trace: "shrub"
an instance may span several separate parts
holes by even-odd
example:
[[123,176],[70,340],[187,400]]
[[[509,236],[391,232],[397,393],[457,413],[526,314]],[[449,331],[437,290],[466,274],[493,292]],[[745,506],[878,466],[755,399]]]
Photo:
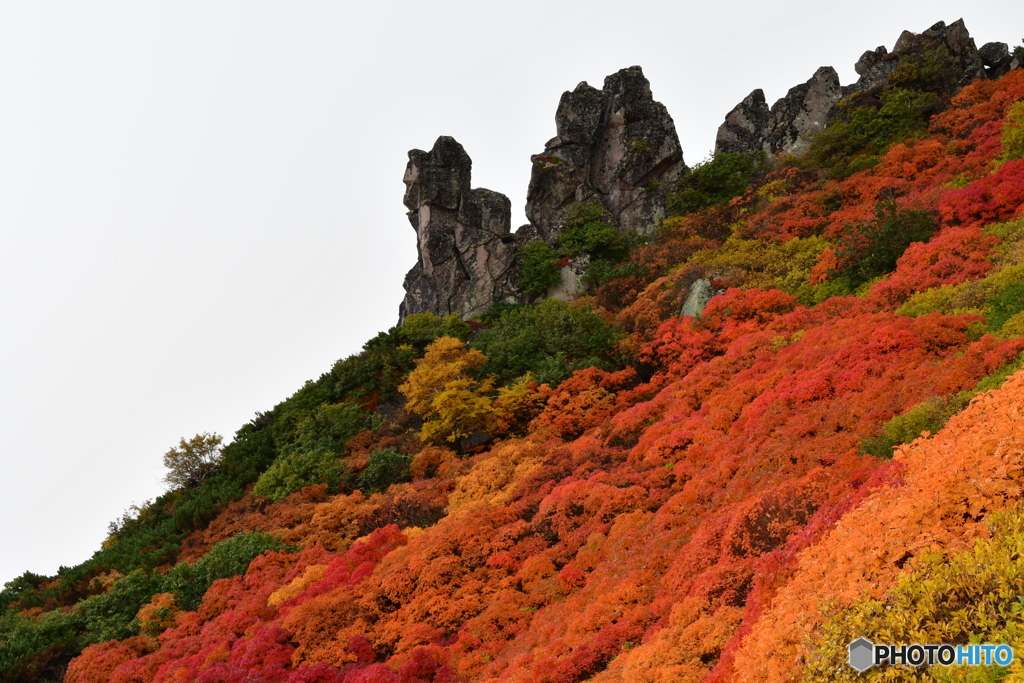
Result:
[[409,481],[411,477],[410,472],[411,456],[402,453],[392,447],[375,450],[371,453],[368,464],[359,477],[359,488],[366,493],[383,491],[393,484]]
[[544,294],[551,287],[561,283],[561,275],[558,265],[560,260],[550,245],[542,240],[532,240],[525,245],[523,251],[523,269],[521,287],[524,293],[533,296]]
[[172,568],[164,580],[163,591],[175,593],[177,604],[186,611],[195,610],[199,605],[205,593],[216,580],[242,574],[247,570],[250,563],[258,556],[268,551],[285,550],[289,548],[270,534],[258,531],[237,534],[226,540],[219,542],[205,555],[194,563],[180,563]]
[[898,88],[884,90],[879,97],[879,106],[859,106],[855,100],[844,100],[839,103],[836,116],[825,129],[814,136],[807,157],[815,164],[828,170],[832,177],[845,177],[875,165],[879,156],[891,145],[922,133],[926,126],[926,114],[938,102],[935,94]]
[[881,433],[862,442],[861,451],[882,458],[891,458],[896,447],[914,441],[925,431],[934,434],[944,427],[950,418],[968,406],[973,398],[980,393],[1000,388],[1008,377],[1024,366],[1024,353],[1013,360],[1004,364],[979,381],[973,389],[962,391],[952,395],[933,397],[913,407],[905,413],[892,418],[882,426]]
[[689,170],[680,178],[676,186],[668,195],[668,210],[670,215],[683,215],[695,212],[712,205],[724,203],[741,194],[758,175],[764,172],[766,168],[763,158],[752,158],[743,154],[721,153],[713,156]]
[[327,484],[330,491],[337,491],[343,471],[343,467],[335,452],[326,450],[313,449],[311,450],[297,450],[284,454],[265,472],[260,476],[253,490],[253,494],[260,497],[266,497],[276,501],[307,486],[322,483]]
[[472,328],[456,314],[445,316],[439,316],[431,313],[409,314],[395,332],[401,342],[413,345],[422,349],[438,337],[447,336],[454,337],[464,340],[468,337]]
[[61,680],[60,657],[66,653],[77,652],[76,642],[82,628],[82,618],[79,612],[64,612],[60,610],[53,610],[43,614],[37,619],[20,617],[12,612],[0,616],[0,680],[13,682],[18,681]]
[[585,254],[593,261],[606,261],[614,263],[623,260],[628,256],[629,250],[626,239],[618,229],[609,222],[602,220],[592,220],[582,223],[570,223],[563,231],[560,236],[560,243],[567,252],[572,255]]
[[848,224],[839,239],[835,251],[835,256],[839,265],[837,275],[847,280],[852,290],[873,278],[891,272],[902,254],[913,242],[925,242],[934,234],[938,227],[934,218],[928,212],[916,210],[900,210],[892,200],[876,204],[876,220]]
[[613,351],[619,335],[603,318],[591,311],[554,299],[549,299],[538,304],[508,311],[471,341],[471,346],[483,352],[487,359],[482,371],[487,375],[494,374],[507,383],[532,371],[539,383],[556,384],[578,369],[597,367],[607,370],[615,369],[618,365],[613,359]]
[[137,569],[114,582],[108,590],[101,594],[87,598],[78,604],[85,623],[86,633],[83,639],[83,644],[92,644],[114,639],[123,639],[139,633],[138,625],[133,622],[138,611],[160,587],[163,578],[141,569]]
[[936,551],[925,551],[883,600],[862,598],[846,609],[834,612],[822,628],[820,638],[801,679],[811,681],[897,680],[1002,680],[1010,670],[999,666],[971,667],[970,673],[962,667],[935,666],[916,670],[897,667],[870,671],[865,677],[846,666],[848,643],[860,636],[876,642],[903,643],[1006,643],[1018,651],[1024,643],[1024,576],[1020,570],[1020,558],[1024,552],[1024,515],[1019,505],[1009,511],[992,514],[987,521],[991,531],[991,538],[976,540],[973,550],[946,556]]
[[1024,279],[1013,283],[1003,289],[989,301],[989,307],[990,313],[988,317],[989,329],[994,332],[1001,330],[1006,322],[1016,315],[1024,310]]

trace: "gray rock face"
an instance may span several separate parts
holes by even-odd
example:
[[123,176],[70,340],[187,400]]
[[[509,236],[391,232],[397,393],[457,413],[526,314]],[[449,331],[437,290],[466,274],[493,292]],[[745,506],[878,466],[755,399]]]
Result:
[[692,284],[681,309],[680,316],[699,316],[703,311],[712,296],[712,291],[711,282],[706,279],[702,278],[697,280]]
[[807,151],[812,136],[824,128],[842,94],[837,72],[831,67],[820,67],[807,82],[789,90],[786,96],[777,101],[772,108],[765,143],[765,151],[772,155],[783,153],[800,155]]
[[725,121],[718,129],[715,149],[716,153],[738,153],[753,154],[762,149],[769,124],[771,113],[761,89],[755,89],[726,116]]
[[820,67],[808,81],[789,90],[786,96],[778,100],[769,111],[762,90],[755,90],[727,115],[724,123],[720,126],[716,139],[716,153],[743,153],[751,155],[763,151],[772,157],[782,153],[801,154],[807,151],[812,135],[823,129],[842,94],[837,72],[831,67]]
[[[978,50],[963,21],[961,18],[948,26],[940,21],[918,35],[905,30],[895,43],[892,53],[886,53],[882,47],[874,52],[882,52],[868,69],[856,71],[861,78],[847,90],[854,93],[866,91],[882,85],[903,59],[911,55],[935,54],[949,59],[956,72],[953,77],[958,88],[968,84],[975,78],[985,78],[986,72]],[[861,60],[868,56],[866,52]]]
[[530,157],[533,164],[527,199],[526,214],[537,234],[545,240],[554,241],[560,232],[565,211],[573,204],[595,200],[611,213],[621,230],[648,233],[663,219],[666,190],[685,168],[674,124],[665,107],[653,99],[649,84],[640,67],[634,66],[607,77],[601,91],[584,82],[562,95],[556,114],[556,137],[548,142],[543,153]]
[[1014,66],[1004,44],[988,44],[979,52],[961,19],[948,26],[941,21],[919,35],[904,30],[890,53],[882,46],[864,53],[854,66],[859,78],[853,85],[841,87],[835,69],[823,67],[806,83],[792,89],[768,110],[762,91],[755,90],[729,113],[719,129],[715,149],[716,153],[724,152],[754,154],[762,150],[772,156],[783,153],[800,154],[806,152],[814,134],[824,128],[829,118],[834,115],[838,101],[845,97],[861,95],[868,99],[884,85],[903,60],[909,57],[942,60],[952,69],[951,80],[957,89],[977,78],[998,77]]
[[428,312],[440,315],[457,314],[464,317],[484,312],[495,302],[514,295],[515,259],[516,253],[515,238],[510,233],[511,206],[507,196],[485,189],[471,189],[471,160],[460,144],[450,137],[439,137],[430,152],[411,150],[404,178],[406,189],[404,201],[411,224],[416,231],[419,256],[418,262],[405,278],[406,295],[400,307],[400,321],[410,314]]

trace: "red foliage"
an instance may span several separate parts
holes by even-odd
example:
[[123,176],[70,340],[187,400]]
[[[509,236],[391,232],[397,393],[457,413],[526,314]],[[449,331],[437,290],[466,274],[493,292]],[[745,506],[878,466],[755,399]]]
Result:
[[[271,553],[256,559],[245,575],[215,582],[196,611],[184,614],[158,636],[92,646],[70,665],[68,681],[211,681],[276,680],[294,683],[446,683],[451,681],[750,680],[790,676],[817,618],[812,596],[830,591],[845,599],[859,589],[883,590],[906,558],[931,543],[959,548],[980,530],[980,516],[1019,493],[1017,409],[1024,391],[1019,377],[1004,392],[977,401],[936,438],[902,449],[891,463],[860,454],[861,443],[889,419],[926,400],[964,390],[1024,349],[1024,342],[970,337],[978,316],[898,316],[891,309],[917,291],[979,278],[990,270],[994,243],[980,228],[1019,214],[1024,197],[1024,162],[1009,162],[991,174],[1000,153],[1001,116],[1024,95],[1024,71],[967,87],[931,123],[931,137],[893,146],[873,168],[836,182],[791,167],[727,205],[673,221],[655,244],[640,248],[632,259],[649,271],[598,292],[597,297],[631,333],[639,369],[577,372],[553,391],[525,437],[505,441],[464,460],[442,449],[425,451],[398,419],[386,431],[362,433],[349,443],[350,465],[385,443],[415,454],[415,481],[372,496],[327,494],[312,487],[271,506],[244,498],[186,542],[182,557],[194,557],[237,530],[268,529],[307,546],[299,554]],[[743,237],[777,241],[814,234],[834,239],[851,222],[871,219],[880,200],[915,209],[940,210],[944,226],[928,243],[912,245],[867,296],[830,299],[812,308],[781,291],[731,288],[712,299],[699,318],[677,316],[692,281],[716,275],[700,264],[668,269],[733,230]],[[834,253],[824,252],[817,270],[826,270]]]

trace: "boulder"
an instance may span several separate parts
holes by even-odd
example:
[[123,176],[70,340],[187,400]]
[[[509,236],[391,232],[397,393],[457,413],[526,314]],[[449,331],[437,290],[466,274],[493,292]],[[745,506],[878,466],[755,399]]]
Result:
[[530,158],[533,164],[527,198],[526,213],[536,234],[550,242],[557,241],[565,211],[574,204],[592,201],[597,202],[611,214],[620,230],[649,234],[664,217],[666,191],[686,168],[672,119],[663,105],[653,99],[649,83],[637,65],[607,76],[601,91],[584,82],[562,95],[556,113],[556,136],[547,143],[543,152]]
[[996,78],[1000,77],[1009,71],[1014,60],[1006,43],[998,42],[991,42],[984,45],[978,51],[979,56],[985,68],[987,75],[991,78]]
[[457,314],[463,317],[484,313],[495,301],[515,298],[516,258],[516,239],[510,232],[511,205],[507,197],[491,190],[471,188],[471,159],[460,144],[451,137],[441,136],[429,152],[410,150],[404,181],[406,188],[404,200],[410,221],[417,234],[418,261],[405,278],[406,295],[400,306],[400,321],[410,314],[429,312],[440,315]]

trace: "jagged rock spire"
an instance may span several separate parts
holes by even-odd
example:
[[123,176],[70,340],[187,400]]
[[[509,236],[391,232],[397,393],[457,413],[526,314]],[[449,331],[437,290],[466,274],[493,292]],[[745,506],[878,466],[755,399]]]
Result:
[[668,187],[686,168],[674,124],[664,105],[653,99],[649,83],[638,65],[607,76],[601,91],[584,82],[562,95],[555,117],[557,135],[547,143],[543,152],[531,157],[533,164],[525,211],[536,235],[553,242],[559,235],[563,213],[574,204],[596,200],[613,216],[620,230],[647,233],[654,229],[664,216],[665,196]]
[[812,136],[823,128],[836,111],[836,105],[841,98],[862,94],[871,94],[884,85],[903,60],[912,55],[927,55],[944,60],[952,88],[958,89],[976,78],[996,77],[1022,65],[1011,57],[1005,43],[989,43],[979,51],[961,19],[949,25],[939,22],[920,34],[904,31],[897,41],[891,53],[883,46],[865,52],[856,63],[857,83],[841,88],[834,68],[821,67],[808,82],[792,89],[768,110],[762,90],[753,91],[729,113],[718,130],[715,152],[755,154],[762,151],[772,156],[784,153],[801,154],[807,151]]
[[404,200],[410,221],[417,234],[418,262],[405,278],[406,295],[400,307],[400,320],[413,313],[457,314],[463,317],[483,313],[495,302],[515,293],[509,281],[515,254],[510,233],[511,206],[507,196],[490,190],[471,187],[471,159],[462,146],[451,137],[443,136],[438,138],[430,152],[415,149],[410,151],[404,179],[406,189]]

